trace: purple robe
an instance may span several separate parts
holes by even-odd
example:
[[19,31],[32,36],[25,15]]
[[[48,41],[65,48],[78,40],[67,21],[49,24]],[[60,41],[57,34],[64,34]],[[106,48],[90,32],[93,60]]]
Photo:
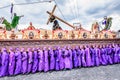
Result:
[[22,65],[22,56],[20,51],[17,47],[15,54],[16,63],[15,72],[14,74],[16,75],[21,73]]
[[34,49],[33,54],[33,62],[32,73],[35,73],[38,69],[38,54],[37,49]]
[[0,71],[1,73],[2,61],[2,53],[0,51]]
[[115,63],[119,63],[120,55],[120,48],[117,46],[115,46],[114,49],[114,53],[113,62]]
[[120,46],[118,52],[118,56],[119,60],[118,63],[120,63]]
[[60,58],[59,62],[60,66],[60,70],[63,70],[65,67],[64,61],[64,57],[63,50],[59,48],[59,60]]
[[107,54],[105,48],[101,48],[101,52],[100,50],[101,54],[101,64],[103,65],[107,65],[107,60],[106,59],[107,55],[105,54]]
[[44,59],[45,57],[44,62],[44,72],[50,71],[49,70],[49,64],[48,55],[48,51],[45,47],[44,50]]
[[100,65],[100,49],[99,48],[95,48],[95,65],[98,66]]
[[55,61],[53,49],[49,48],[49,54],[50,66],[50,70],[54,70],[55,68]]
[[28,64],[27,66],[28,62],[27,58],[28,60],[27,52],[23,50],[22,53],[22,71],[21,69],[22,74],[23,74],[27,73],[27,70],[28,66],[27,68]]
[[65,65],[65,69],[71,69],[71,64],[70,60],[71,62],[70,58],[70,54],[66,48],[65,52],[64,57],[65,55],[64,61]]
[[70,69],[74,68],[73,67],[72,56],[72,50],[70,49],[68,49],[68,53],[70,54],[69,60],[70,58]]
[[87,66],[85,58],[85,50],[83,49],[81,49],[81,53],[82,61],[82,66],[85,67]]
[[15,65],[15,54],[11,49],[9,56],[9,65],[8,72],[9,70],[9,75],[12,75],[10,76],[14,75]]
[[8,68],[9,58],[9,54],[8,54],[6,49],[4,47],[2,51],[2,57],[1,55],[2,59],[2,64],[1,68],[0,77],[7,76],[8,74]]
[[33,54],[30,48],[28,48],[28,66],[27,73],[30,73],[32,71],[33,61]]
[[77,53],[75,49],[72,49],[73,61],[73,67],[76,68],[78,67],[78,62]]
[[92,66],[92,63],[90,51],[88,47],[85,49],[86,61],[87,66]]
[[82,63],[81,62],[81,51],[77,46],[76,49],[78,61],[78,67],[81,67]]
[[95,66],[95,49],[94,48],[90,48],[91,54],[91,58],[92,66]]
[[107,60],[108,64],[113,64],[112,58],[113,50],[112,52],[113,49],[109,47],[106,48],[107,52]]
[[60,65],[59,61],[60,61],[59,55],[59,51],[60,50],[56,49],[54,51],[55,56],[54,54],[55,58],[55,70],[60,70]]
[[42,50],[39,50],[38,55],[38,62],[39,60],[38,65],[38,71],[43,71],[44,69],[44,55]]

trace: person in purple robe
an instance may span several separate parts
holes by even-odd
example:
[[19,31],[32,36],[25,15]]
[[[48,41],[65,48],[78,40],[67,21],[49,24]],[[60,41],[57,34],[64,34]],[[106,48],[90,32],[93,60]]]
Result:
[[73,63],[72,60],[73,62],[72,57],[72,53],[71,46],[69,46],[67,47],[68,51],[68,52],[70,55],[69,60],[70,58],[70,69],[74,68],[73,67]]
[[44,72],[50,71],[49,70],[49,64],[48,55],[48,51],[46,47],[43,48],[44,52]]
[[21,49],[22,57],[22,71],[21,69],[22,74],[28,73],[27,72],[28,64],[27,66],[28,62],[28,56],[26,50],[25,52],[25,48],[23,48]]
[[43,50],[39,48],[38,51],[38,71],[40,71],[40,72],[44,70],[44,55]]
[[27,73],[30,73],[32,71],[33,61],[33,53],[31,49],[32,48],[28,48],[27,50],[28,54],[28,64]]
[[107,65],[107,58],[106,60],[107,56],[107,52],[105,48],[105,45],[104,45],[100,46],[101,59],[101,64],[103,65]]
[[2,61],[2,54],[0,49],[0,71],[1,73]]
[[50,67],[50,70],[54,70],[55,68],[55,61],[54,52],[52,48],[50,47],[49,46],[49,51],[48,52],[49,56],[49,60],[50,64],[49,62],[50,66],[49,64]]
[[75,49],[74,45],[72,48],[73,61],[73,67],[76,68],[78,67],[78,63],[77,52]]
[[10,76],[14,75],[15,65],[15,53],[13,48],[8,49],[10,50],[9,55],[9,66],[8,71]]
[[85,47],[84,46],[80,46],[81,51],[81,55],[82,59],[81,57],[82,62],[82,66],[85,67],[87,67],[86,59],[84,58],[86,58],[85,55]]
[[64,59],[64,52],[63,54],[64,48],[58,47],[59,55],[59,60],[60,70],[63,70],[65,68]]
[[113,61],[115,63],[119,63],[120,55],[120,49],[118,45],[113,45],[114,49],[112,50],[114,50]]
[[66,47],[64,55],[65,56],[64,61],[65,65],[65,69],[69,69],[67,70],[72,69],[71,66],[71,61],[70,63],[71,59],[70,61],[70,55],[71,55],[68,50]]
[[33,62],[32,73],[33,73],[37,72],[38,68],[38,52],[36,48],[33,48]]
[[95,48],[95,64],[96,66],[100,66],[101,62],[100,64],[100,50],[98,45],[96,45]]
[[77,57],[78,61],[77,65],[79,66],[77,67],[81,67],[81,51],[79,47],[80,46],[76,46],[75,50],[76,50]]
[[107,60],[108,64],[113,64],[112,56],[113,52],[113,50],[111,45],[106,45],[107,55]]
[[91,54],[90,53],[90,49],[86,44],[85,49],[86,61],[86,63],[88,67],[92,66]]
[[93,45],[91,45],[90,49],[91,59],[92,65],[90,66],[95,66],[95,48],[94,50],[95,46]]
[[14,74],[16,75],[21,73],[22,65],[22,56],[21,52],[19,48],[14,49],[16,50],[15,53],[16,65]]
[[6,48],[2,48],[2,52],[1,50],[2,54],[2,57],[1,55],[2,61],[1,69],[0,73],[0,77],[7,76],[8,75],[8,71],[9,59],[9,55]]
[[120,63],[120,44],[118,44],[118,57],[119,59],[118,63]]
[[55,63],[55,70],[58,70],[56,71],[60,70],[60,62],[59,64],[60,60],[59,55],[59,51],[58,47],[59,46],[55,47],[54,51]]

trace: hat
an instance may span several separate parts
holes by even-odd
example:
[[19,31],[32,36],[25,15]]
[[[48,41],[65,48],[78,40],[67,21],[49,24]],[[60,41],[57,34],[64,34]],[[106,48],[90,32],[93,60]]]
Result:
[[6,48],[2,48],[2,51],[7,51],[7,49]]
[[21,52],[24,52],[25,50],[25,48],[21,48]]
[[27,48],[27,51],[31,51],[31,48]]

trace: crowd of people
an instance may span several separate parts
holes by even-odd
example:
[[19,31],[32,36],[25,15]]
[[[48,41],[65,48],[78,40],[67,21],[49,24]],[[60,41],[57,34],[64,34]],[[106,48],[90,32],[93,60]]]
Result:
[[62,46],[46,47],[45,46],[41,48],[42,47],[32,48],[8,48],[1,48],[0,51],[0,77],[7,76],[11,76],[21,74],[26,74],[40,72],[45,72],[52,71],[57,70],[55,71],[64,70],[70,70],[74,68],[91,67],[103,65],[115,64],[120,63],[120,44],[106,44],[102,45],[103,44],[99,45],[92,45],[68,46],[60,47]]

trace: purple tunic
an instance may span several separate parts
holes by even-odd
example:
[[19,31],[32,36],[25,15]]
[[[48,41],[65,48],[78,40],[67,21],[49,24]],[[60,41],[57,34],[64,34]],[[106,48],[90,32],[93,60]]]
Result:
[[81,53],[82,59],[82,66],[85,67],[87,66],[85,58],[85,50],[83,49],[81,49]]
[[120,48],[117,46],[115,46],[114,49],[114,53],[113,62],[115,63],[119,63],[120,57]]
[[44,59],[45,57],[44,62],[44,72],[45,72],[49,71],[49,67],[48,54],[48,49],[47,51],[46,47],[44,47]]
[[101,52],[100,50],[101,54],[101,64],[103,65],[107,65],[107,62],[106,57],[107,57],[105,48],[101,48]]
[[72,49],[73,61],[73,65],[76,69],[78,66],[78,62],[77,53],[75,49]]
[[98,66],[100,65],[100,49],[99,48],[95,48],[95,65]]
[[38,69],[38,54],[37,49],[32,49],[34,50],[33,53],[34,57],[33,55],[33,62],[32,73],[35,73]]
[[44,56],[43,51],[39,49],[38,56],[38,62],[39,60],[38,65],[38,71],[43,71],[44,69]]
[[55,58],[55,70],[60,70],[60,65],[59,60],[60,62],[59,54],[59,50],[57,49],[54,50]]
[[71,69],[71,64],[70,60],[71,62],[70,58],[70,54],[66,48],[65,52],[64,56],[65,56],[64,60],[65,64],[65,68],[67,69]]
[[86,62],[87,66],[92,66],[91,56],[90,51],[88,47],[86,47],[85,52],[86,58]]
[[81,60],[81,51],[78,46],[77,48],[76,46],[76,50],[78,62],[77,65],[78,63],[78,67],[81,67],[81,63],[82,65]]
[[33,59],[33,54],[30,48],[28,48],[28,66],[27,73],[30,73],[32,71]]
[[68,53],[70,54],[70,59],[69,57],[70,61],[70,69],[74,68],[73,67],[72,56],[72,50],[70,49],[68,49]]
[[120,64],[120,46],[118,52],[119,61],[118,61]]
[[7,76],[8,74],[8,65],[9,61],[8,63],[9,58],[9,54],[8,54],[6,49],[4,47],[2,50],[2,64],[1,68],[0,77]]
[[1,73],[2,61],[2,53],[0,51],[0,71]]
[[15,72],[14,74],[16,75],[21,73],[22,65],[22,56],[20,51],[17,47],[15,54],[16,63]]
[[55,61],[53,49],[49,48],[49,54],[50,66],[50,70],[54,70],[55,68]]
[[27,58],[28,60],[27,52],[23,50],[22,53],[22,68],[21,72],[24,74],[27,73],[27,70],[28,66],[27,68],[28,64],[27,66],[28,61]]
[[106,48],[107,52],[107,58],[108,64],[113,64],[112,58],[113,50],[112,48],[108,47]]
[[60,66],[60,70],[63,70],[65,67],[64,61],[64,57],[63,50],[59,48],[59,57],[60,61],[59,62]]
[[9,65],[8,72],[9,70],[9,75],[14,75],[15,63],[15,52],[14,54],[13,49],[10,49],[9,60]]
[[92,66],[95,66],[95,49],[94,48],[90,48],[91,54],[91,58]]

